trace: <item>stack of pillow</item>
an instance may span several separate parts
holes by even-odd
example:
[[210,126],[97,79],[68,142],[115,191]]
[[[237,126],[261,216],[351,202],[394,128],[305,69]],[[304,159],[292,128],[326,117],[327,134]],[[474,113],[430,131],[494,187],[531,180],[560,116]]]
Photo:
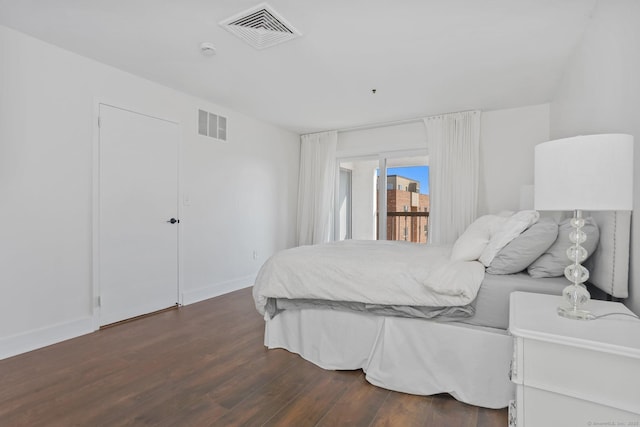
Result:
[[[565,267],[570,263],[565,252],[572,244],[568,238],[572,229],[569,218],[558,222],[552,218],[540,218],[538,211],[526,210],[515,213],[507,212],[496,215],[485,215],[473,222],[458,239],[453,246],[451,259],[455,261],[478,261],[485,265],[487,274],[512,274],[527,270],[531,277],[537,278],[563,276]],[[598,227],[592,218],[585,218],[585,226],[581,229],[587,234],[587,240],[582,245],[590,255],[596,250],[599,237]]]

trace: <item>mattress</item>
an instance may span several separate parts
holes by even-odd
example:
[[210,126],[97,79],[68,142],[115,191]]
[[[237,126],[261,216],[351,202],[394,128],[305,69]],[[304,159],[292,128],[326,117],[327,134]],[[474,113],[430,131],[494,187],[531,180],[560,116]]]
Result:
[[472,304],[475,308],[475,315],[459,320],[459,322],[479,326],[483,326],[507,330],[509,319],[509,297],[512,292],[517,291],[540,293],[544,294],[559,295],[570,282],[564,277],[542,278],[534,279],[525,273],[507,275],[498,275],[486,274],[476,298]]
[[484,279],[475,300],[467,306],[437,307],[389,306],[337,301],[313,300],[300,300],[276,299],[270,299],[269,304],[274,306],[272,311],[280,313],[284,310],[319,309],[327,309],[339,311],[365,312],[370,314],[386,316],[430,319],[440,322],[459,322],[471,325],[507,330],[508,326],[509,314],[509,298],[511,293],[515,291],[531,292],[554,295],[560,295],[562,291],[569,283],[564,277],[544,278],[535,279],[524,273],[507,275],[497,275],[485,274]]

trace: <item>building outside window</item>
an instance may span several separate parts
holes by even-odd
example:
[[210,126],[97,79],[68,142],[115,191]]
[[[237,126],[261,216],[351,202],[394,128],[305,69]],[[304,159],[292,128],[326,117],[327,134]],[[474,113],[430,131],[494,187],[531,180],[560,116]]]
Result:
[[398,175],[389,175],[387,178],[387,240],[401,240],[422,243],[426,243],[427,239],[429,202],[429,195],[420,193],[420,182]]

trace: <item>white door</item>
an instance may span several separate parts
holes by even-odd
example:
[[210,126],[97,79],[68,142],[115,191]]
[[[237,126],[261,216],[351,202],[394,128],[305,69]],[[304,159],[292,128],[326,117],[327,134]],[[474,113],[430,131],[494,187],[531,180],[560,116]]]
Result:
[[174,123],[106,105],[100,103],[99,158],[99,229],[98,270],[100,301],[100,326],[170,307],[178,302],[178,156],[179,126]]

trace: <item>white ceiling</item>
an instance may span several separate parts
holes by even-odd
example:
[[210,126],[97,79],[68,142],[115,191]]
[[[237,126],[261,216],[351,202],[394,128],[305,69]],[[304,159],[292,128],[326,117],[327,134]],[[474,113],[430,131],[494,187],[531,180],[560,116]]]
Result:
[[[67,49],[171,87],[301,133],[340,128],[472,109],[491,110],[549,102],[567,61],[580,40],[597,0],[268,0],[269,4],[304,35],[300,38],[263,50],[254,49],[220,27],[218,22],[258,4],[257,0],[0,0],[0,23]],[[206,40],[216,45],[217,55],[208,58],[199,53],[199,44]]]

